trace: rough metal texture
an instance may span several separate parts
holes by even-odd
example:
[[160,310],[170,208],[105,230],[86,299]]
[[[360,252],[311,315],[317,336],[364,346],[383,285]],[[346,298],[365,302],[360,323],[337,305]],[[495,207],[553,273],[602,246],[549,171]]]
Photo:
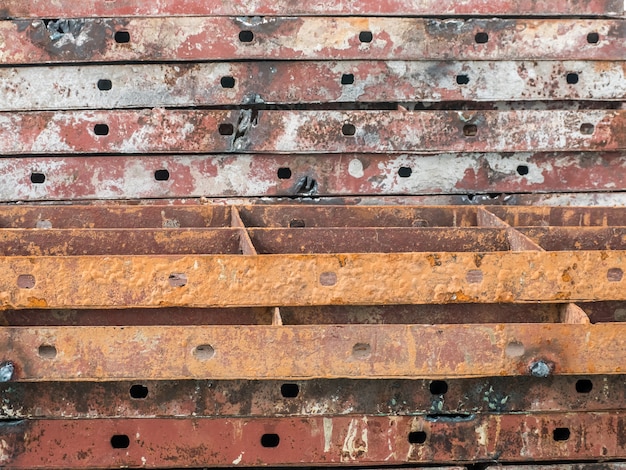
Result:
[[602,16],[621,15],[624,11],[622,0],[524,0],[520,1],[456,0],[365,0],[331,1],[317,0],[304,3],[296,3],[286,0],[258,0],[252,3],[197,0],[162,0],[157,3],[150,3],[139,0],[108,0],[104,2],[93,0],[85,0],[77,4],[68,0],[57,0],[50,2],[43,0],[4,0],[1,12],[6,18],[25,17],[63,17],[70,12],[77,17],[98,16],[135,16],[220,15],[229,16],[296,15],[300,16],[313,15],[404,16],[423,15],[444,16],[455,15],[500,16],[505,15],[518,16],[552,16]]
[[[626,190],[623,175],[626,170],[626,154],[622,152],[578,152],[536,153],[520,152],[504,156],[494,153],[397,154],[320,154],[316,155],[240,154],[221,155],[121,156],[92,157],[74,156],[5,157],[0,160],[0,171],[8,184],[0,185],[0,201],[99,200],[169,198],[287,196],[291,197],[389,195],[427,195],[446,194],[469,195],[491,193],[548,193],[618,191]],[[451,197],[444,203],[463,202],[459,196],[455,202]],[[411,202],[398,199],[398,203]]]
[[[491,102],[495,101],[570,100],[623,101],[626,96],[625,62],[543,61],[539,62],[487,61],[443,62],[359,61],[306,62],[265,61],[264,62],[222,63],[137,64],[132,66],[132,74],[125,65],[0,68],[0,85],[6,89],[0,97],[0,109],[10,111],[39,109],[176,107],[229,105],[380,102],[449,101]],[[578,82],[572,85],[566,81],[570,73],[577,73]],[[48,76],[50,80],[41,80],[41,75]]]
[[[183,18],[129,18],[50,20],[17,20],[0,22],[0,61],[6,64],[27,64],[95,62],[231,60],[235,59],[280,60],[393,60],[625,60],[626,46],[623,40],[626,22],[620,20],[572,19],[547,20],[525,19],[467,19],[292,17],[245,17],[241,18],[187,17]],[[589,33],[597,34],[598,40],[590,43]]]
[[[13,113],[0,115],[0,152],[6,155],[24,154],[111,153],[242,152],[291,153],[396,152],[475,152],[584,151],[609,151],[626,149],[626,110],[548,111],[439,111],[420,112],[384,111],[275,111],[240,110],[236,111],[175,110],[155,109],[138,111],[82,111]],[[509,128],[519,128],[519,132],[511,134]]]

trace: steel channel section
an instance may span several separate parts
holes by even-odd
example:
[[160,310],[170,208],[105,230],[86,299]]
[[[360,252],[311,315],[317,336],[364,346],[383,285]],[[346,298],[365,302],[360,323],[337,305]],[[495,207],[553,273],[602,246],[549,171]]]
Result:
[[0,22],[0,61],[5,64],[31,64],[144,61],[199,61],[245,59],[268,60],[367,60],[624,60],[626,49],[624,39],[626,23],[622,20],[576,19],[438,19],[413,18],[261,17],[108,18],[64,20],[13,20]]
[[[240,63],[198,63],[158,64],[112,65],[4,68],[0,71],[0,84],[5,90],[0,99],[0,109],[4,111],[103,108],[179,107],[228,105],[383,102],[499,101],[570,100],[622,101],[626,98],[625,62],[582,62],[570,61],[512,62],[473,61],[443,62],[360,61],[308,62],[265,61]],[[577,74],[577,84],[568,83],[568,74]],[[41,80],[42,74],[51,80]]]
[[281,418],[152,419],[38,420],[3,423],[3,463],[11,468],[109,468],[122,466],[160,468],[183,467],[292,465],[387,465],[410,463],[562,461],[567,460],[601,460],[607,456],[623,458],[626,454],[622,431],[625,418],[623,411],[606,413],[545,413],[536,415],[514,414],[472,414],[453,417],[380,416],[376,415]]
[[0,186],[0,201],[112,200],[119,199],[176,198],[285,196],[290,197],[388,195],[421,195],[495,193],[548,193],[622,191],[626,189],[622,176],[626,170],[626,154],[622,152],[575,152],[535,153],[521,152],[504,156],[495,153],[423,154],[328,154],[310,155],[250,154],[135,156],[109,156],[96,158],[79,156],[4,157],[0,159],[0,169],[6,180],[15,183]]
[[57,1],[52,4],[41,0],[5,0],[0,11],[2,17],[9,18],[29,17],[52,18],[64,17],[70,10],[74,16],[82,17],[141,16],[196,16],[200,15],[241,16],[288,15],[306,16],[311,15],[354,15],[365,16],[378,15],[401,16],[447,16],[451,15],[502,16],[603,16],[622,15],[624,11],[622,0],[595,0],[581,2],[577,0],[534,1],[526,0],[515,2],[508,1],[464,0],[460,1],[448,0],[441,1],[433,0],[422,1],[412,0],[389,0],[382,2],[374,0],[360,1],[354,0],[329,3],[317,0],[297,5],[287,0],[270,1],[266,0],[256,2],[252,5],[245,5],[235,2],[188,0],[171,0],[161,1],[157,4],[148,4],[139,0],[111,1],[104,3],[93,0],[87,0],[78,4],[73,3],[68,0]]
[[275,381],[271,380],[248,380],[230,381],[216,380],[81,382],[9,382],[0,385],[3,401],[0,413],[2,419],[42,419],[61,416],[66,419],[119,418],[171,418],[204,417],[208,418],[328,416],[339,415],[369,415],[410,416],[437,415],[441,417],[477,413],[524,413],[613,411],[625,407],[624,375],[611,376],[557,376],[538,378],[528,376],[436,381],[428,380],[361,380],[336,379]]
[[[622,323],[580,324],[545,324],[389,325],[308,325],[288,326],[258,325],[234,327],[212,326],[34,327],[1,327],[0,336],[4,359],[14,365],[13,381],[70,381],[218,379],[397,378],[462,378],[496,376],[620,374],[624,345],[624,327]],[[537,367],[543,370],[542,375],[536,372]]]
[[[392,153],[417,152],[436,153],[449,151],[454,152],[601,151],[626,150],[626,110],[550,111],[435,111],[414,113],[398,111],[254,111],[167,110],[156,108],[151,110],[38,112],[0,114],[0,152],[5,155],[59,154],[142,153],[215,152],[320,153],[371,152]],[[512,127],[524,130],[513,134],[509,133]]]

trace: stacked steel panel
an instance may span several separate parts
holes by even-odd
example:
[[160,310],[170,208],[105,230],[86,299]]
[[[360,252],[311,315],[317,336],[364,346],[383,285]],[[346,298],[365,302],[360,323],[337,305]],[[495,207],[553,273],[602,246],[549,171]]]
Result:
[[11,468],[196,468],[226,466],[494,466],[623,469],[626,455],[626,287],[626,128],[626,24],[622,0],[484,1],[480,0],[294,1],[140,0],[2,0],[0,7],[0,381],[0,466]]

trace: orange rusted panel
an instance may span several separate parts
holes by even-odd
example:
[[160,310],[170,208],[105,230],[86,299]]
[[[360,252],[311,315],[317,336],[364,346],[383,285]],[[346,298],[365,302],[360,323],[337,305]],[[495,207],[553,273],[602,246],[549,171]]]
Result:
[[617,374],[624,372],[622,358],[626,340],[626,325],[621,324],[512,324],[424,325],[370,325],[244,326],[237,327],[209,326],[79,327],[38,328],[0,327],[0,343],[4,361],[14,365],[13,381],[71,381],[216,379],[375,378],[450,378],[530,375],[541,377],[552,375]]

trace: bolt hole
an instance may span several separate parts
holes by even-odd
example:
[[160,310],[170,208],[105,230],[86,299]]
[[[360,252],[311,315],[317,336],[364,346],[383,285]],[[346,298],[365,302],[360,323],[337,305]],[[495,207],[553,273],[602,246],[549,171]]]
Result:
[[599,34],[596,32],[592,32],[587,34],[587,42],[591,44],[597,44],[599,41]]
[[334,286],[337,282],[337,277],[336,273],[332,272],[323,272],[320,276],[320,284],[323,286]]
[[119,31],[115,33],[114,38],[116,42],[116,43],[120,44],[129,43],[130,41],[130,35],[128,31]]
[[577,84],[579,81],[579,75],[576,73],[568,73],[566,76],[566,80],[568,84]]
[[477,125],[473,124],[468,124],[463,127],[463,132],[464,136],[468,137],[471,136],[476,136],[477,134]]
[[480,270],[469,270],[466,275],[466,279],[468,283],[472,283],[477,284],[482,282],[484,277],[483,272]]
[[112,447],[116,449],[124,449],[128,448],[130,444],[130,440],[128,436],[126,435],[113,435],[110,441]]
[[44,174],[42,173],[36,173],[32,172],[30,177],[31,183],[36,184],[40,184],[44,183],[46,178]]
[[591,380],[585,379],[581,379],[576,382],[575,387],[577,392],[583,394],[587,394],[591,392],[593,388],[593,384]]
[[253,41],[254,40],[254,36],[253,32],[248,30],[244,30],[239,33],[239,40],[244,43],[249,43]]
[[359,33],[359,41],[362,43],[371,43],[373,39],[373,34],[369,31],[363,31]]
[[292,172],[290,168],[286,167],[283,167],[278,169],[277,175],[279,179],[290,179],[292,176]]
[[353,346],[352,355],[354,358],[361,359],[366,359],[370,357],[371,353],[371,348],[370,344],[366,343],[358,343]]
[[218,130],[220,135],[227,136],[233,135],[234,133],[234,127],[232,124],[228,123],[222,123],[221,125],[220,123]]
[[595,127],[593,124],[589,123],[583,123],[580,128],[580,132],[584,135],[592,135],[595,129]]
[[356,129],[354,125],[350,124],[344,124],[342,127],[342,134],[345,136],[354,136],[356,132]]
[[54,359],[57,355],[57,349],[52,345],[40,345],[38,349],[38,355],[43,359]]
[[155,180],[160,181],[165,181],[169,180],[170,176],[169,170],[165,169],[155,170],[154,176]]
[[429,387],[431,395],[444,395],[447,393],[448,389],[448,385],[446,381],[445,381],[436,380],[431,382]]
[[553,432],[553,437],[554,441],[567,441],[570,437],[570,433],[571,435],[569,428],[555,428]]
[[400,167],[398,171],[398,175],[402,178],[407,178],[411,176],[412,174],[412,169],[409,167]]
[[415,432],[410,432],[408,436],[408,440],[410,444],[424,444],[427,438],[427,434],[423,431],[413,431]]
[[207,344],[197,346],[194,350],[193,353],[196,358],[200,360],[208,360],[214,357],[215,351],[211,345]]
[[460,85],[466,85],[468,84],[470,80],[468,76],[469,75],[457,75],[456,78],[456,83]]
[[516,170],[518,174],[518,175],[523,176],[527,175],[529,172],[529,167],[526,165],[519,165]]
[[225,76],[221,78],[220,83],[223,88],[234,88],[236,82],[234,77],[230,76]]
[[108,91],[112,89],[112,81],[108,79],[99,79],[97,83],[97,88],[102,91]]
[[131,386],[129,391],[131,398],[136,399],[145,399],[148,395],[148,388],[142,385],[138,384]]
[[261,445],[266,448],[273,448],[278,447],[278,446],[280,442],[280,437],[276,434],[264,434],[261,438]]
[[109,126],[106,124],[96,124],[94,127],[94,134],[100,136],[105,136],[109,134]]
[[296,398],[299,394],[300,388],[299,390],[299,385],[294,383],[286,383],[281,385],[281,395],[286,398]]
[[355,79],[354,78],[354,74],[343,74],[341,78],[341,84],[344,85],[349,85],[354,84]]
[[289,222],[289,227],[292,228],[305,228],[306,226],[306,224],[304,220],[300,219],[294,219]]
[[182,273],[172,273],[171,275],[170,273],[168,280],[171,287],[182,287],[186,286],[188,280],[186,274]]
[[488,33],[484,32],[478,32],[475,36],[475,42],[478,44],[484,44],[488,42],[489,38]]
[[17,279],[17,284],[19,288],[26,289],[31,289],[35,287],[36,281],[34,276],[29,274],[22,274],[24,275],[19,275]]
[[619,282],[622,280],[623,276],[623,270],[619,268],[612,268],[607,271],[607,280],[610,282]]

